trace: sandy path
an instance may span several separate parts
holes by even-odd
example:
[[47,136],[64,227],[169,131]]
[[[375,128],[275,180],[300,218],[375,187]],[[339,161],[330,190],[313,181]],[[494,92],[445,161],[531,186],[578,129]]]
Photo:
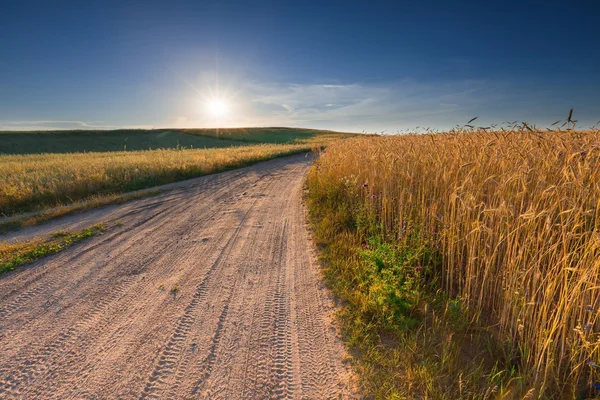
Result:
[[[0,277],[0,398],[47,399],[184,399],[191,398],[214,399],[317,399],[350,398],[347,369],[342,363],[344,352],[331,321],[331,301],[324,286],[310,245],[301,198],[302,182],[311,161],[302,155],[265,162],[251,167],[170,185],[172,190],[161,195],[79,215],[0,239],[18,239],[58,229],[72,229],[102,221],[117,221],[123,224],[57,255]],[[175,295],[170,291],[176,284],[181,289]]]

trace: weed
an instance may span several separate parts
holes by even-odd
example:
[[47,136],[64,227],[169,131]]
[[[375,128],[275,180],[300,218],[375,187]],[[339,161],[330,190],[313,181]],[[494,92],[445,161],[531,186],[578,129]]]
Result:
[[[26,227],[35,226],[51,220],[95,208],[111,204],[121,204],[131,200],[154,196],[163,193],[163,190],[155,189],[151,189],[126,194],[96,195],[85,201],[81,201],[66,205],[62,205],[49,209],[43,210],[29,214],[0,219],[0,234],[20,229]],[[115,226],[121,226],[120,223],[115,223]]]
[[0,243],[0,273],[11,271],[20,266],[50,255],[55,254],[67,248],[88,238],[106,231],[105,225],[100,224],[75,232],[70,232],[58,231],[49,235],[47,239],[37,239],[32,241],[10,244]]

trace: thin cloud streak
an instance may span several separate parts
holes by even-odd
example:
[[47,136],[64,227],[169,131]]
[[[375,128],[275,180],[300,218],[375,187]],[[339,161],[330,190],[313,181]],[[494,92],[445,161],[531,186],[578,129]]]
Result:
[[396,130],[429,123],[437,126],[441,124],[450,127],[460,123],[475,110],[504,98],[506,89],[499,85],[484,81],[470,81],[433,85],[407,80],[386,85],[367,85],[363,84],[335,85],[323,84],[301,85],[297,84],[281,85],[253,84],[246,89],[254,110],[271,109],[270,113],[255,116],[258,123],[266,121],[270,124],[316,127],[335,129],[361,131],[372,131],[381,129]]

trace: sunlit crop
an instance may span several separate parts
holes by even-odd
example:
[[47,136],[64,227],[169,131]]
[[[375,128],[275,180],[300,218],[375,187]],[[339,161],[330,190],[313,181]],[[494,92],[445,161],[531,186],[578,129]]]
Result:
[[[432,268],[430,279],[436,279],[439,287],[465,309],[474,325],[485,326],[498,343],[506,343],[513,362],[521,369],[526,389],[536,396],[552,394],[556,398],[575,397],[581,388],[592,391],[600,376],[600,218],[600,131],[538,131],[524,124],[522,129],[497,132],[474,130],[452,133],[356,138],[332,144],[316,165],[309,178],[311,191],[318,193],[320,201],[334,203],[349,227],[367,223],[368,229],[358,230],[400,248],[420,243],[440,261],[423,268]],[[402,239],[413,237],[411,242]]]

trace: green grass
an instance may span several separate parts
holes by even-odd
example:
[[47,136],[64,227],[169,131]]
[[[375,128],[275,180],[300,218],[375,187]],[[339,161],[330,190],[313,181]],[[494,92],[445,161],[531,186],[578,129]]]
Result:
[[10,131],[0,132],[0,154],[30,154],[128,151],[184,148],[188,149],[217,148],[236,146],[252,143],[300,143],[326,136],[346,137],[347,134],[305,129],[285,128],[241,128],[237,129],[156,129],[148,130],[136,129],[102,130],[48,131]]
[[291,142],[301,143],[321,138],[329,137],[338,139],[348,137],[355,136],[355,134],[330,131],[298,128],[270,127],[262,128],[238,128],[210,129],[183,129],[181,132],[193,135],[198,135],[226,140],[249,142],[272,143],[293,143]]
[[52,234],[48,237],[44,239],[37,239],[30,241],[12,244],[0,243],[0,274],[13,270],[20,266],[57,253],[69,247],[86,239],[104,232],[107,228],[102,224],[98,224],[81,230],[76,232],[69,232],[59,231]]
[[26,154],[59,153],[98,152],[127,151],[133,151],[169,148],[217,148],[243,145],[243,142],[221,140],[209,137],[186,134],[178,130],[113,130],[109,131],[50,131],[28,132],[0,132],[0,154]]

